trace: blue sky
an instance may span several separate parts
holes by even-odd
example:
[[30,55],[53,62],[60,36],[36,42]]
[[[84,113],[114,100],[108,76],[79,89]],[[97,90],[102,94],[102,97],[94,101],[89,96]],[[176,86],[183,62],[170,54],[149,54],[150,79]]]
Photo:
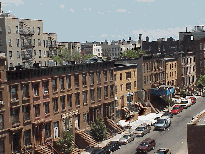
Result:
[[33,1],[29,0],[0,0],[2,3],[2,10],[5,12],[9,12],[16,15],[17,18],[23,18],[43,20],[43,31],[47,33],[57,33],[58,41],[72,42],[73,41],[77,42],[92,41],[116,40],[123,39],[127,40],[130,35],[134,40],[138,40],[138,34],[141,33],[144,41],[146,36],[149,36],[150,41],[156,40],[162,37],[166,38],[171,37],[178,40],[178,32],[185,31],[186,26],[189,32],[196,25],[201,25],[205,24],[205,14],[204,10],[205,2],[204,0],[130,0],[57,0],[59,1],[51,0],[37,0]]

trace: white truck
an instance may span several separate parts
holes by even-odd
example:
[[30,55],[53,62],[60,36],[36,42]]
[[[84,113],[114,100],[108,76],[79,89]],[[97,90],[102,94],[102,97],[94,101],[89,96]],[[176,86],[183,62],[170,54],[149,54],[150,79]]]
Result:
[[154,130],[166,130],[166,128],[168,128],[171,124],[171,118],[167,116],[163,116],[162,118],[158,119],[156,123],[154,125]]
[[185,109],[191,106],[192,104],[191,99],[183,99],[182,98],[181,103],[178,104],[184,107],[182,108],[186,108]]

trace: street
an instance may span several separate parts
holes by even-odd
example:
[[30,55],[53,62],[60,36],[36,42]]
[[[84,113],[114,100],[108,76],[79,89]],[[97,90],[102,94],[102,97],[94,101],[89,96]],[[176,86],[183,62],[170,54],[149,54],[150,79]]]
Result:
[[185,109],[180,113],[178,115],[174,115],[171,122],[172,122],[171,125],[167,130],[163,131],[153,131],[153,125],[151,131],[143,137],[139,138],[140,137],[136,137],[134,141],[131,142],[126,145],[122,145],[121,149],[118,150],[113,153],[115,154],[134,154],[136,151],[136,149],[140,142],[146,138],[151,137],[149,138],[155,139],[156,143],[156,144],[155,150],[153,150],[148,153],[153,154],[157,149],[162,148],[167,148],[171,149],[172,153],[175,154],[187,154],[187,133],[186,124],[191,121],[193,116],[197,115],[200,112],[205,109],[205,100],[201,97],[197,99],[197,103],[193,105],[187,109]]

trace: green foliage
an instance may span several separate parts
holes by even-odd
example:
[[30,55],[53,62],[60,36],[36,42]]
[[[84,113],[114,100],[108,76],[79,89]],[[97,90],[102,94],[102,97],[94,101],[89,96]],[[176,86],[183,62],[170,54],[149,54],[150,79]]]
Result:
[[91,123],[91,131],[90,133],[91,135],[97,142],[102,141],[107,137],[107,129],[105,124],[103,120],[101,119],[103,118],[97,118],[94,123]]
[[62,136],[59,140],[58,138],[57,145],[60,149],[61,149],[63,153],[68,154],[70,154],[72,151],[74,147],[73,135],[71,131],[63,131]]
[[87,60],[95,56],[92,54],[84,55],[84,56],[80,53],[74,50],[73,51],[65,49],[61,49],[61,52],[58,53],[58,55],[52,57],[53,61],[54,61],[62,65],[64,60],[64,62],[75,61],[77,63],[83,63]]
[[201,74],[197,80],[196,85],[199,86],[200,86],[200,85],[204,87],[205,85],[205,76],[202,75]]
[[125,50],[122,54],[121,52],[120,58],[136,58],[140,55],[134,50]]
[[143,49],[144,50],[139,49],[138,52],[140,54],[141,54],[145,55],[146,53],[147,52]]
[[172,99],[168,99],[165,101],[167,106],[173,106],[175,104],[174,101],[170,100]]
[[185,91],[183,90],[180,91],[180,96],[183,97],[186,95]]

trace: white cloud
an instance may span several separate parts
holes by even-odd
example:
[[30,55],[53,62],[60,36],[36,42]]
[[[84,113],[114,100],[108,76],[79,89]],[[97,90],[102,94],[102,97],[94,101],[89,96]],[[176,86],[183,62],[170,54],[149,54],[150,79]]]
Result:
[[118,35],[117,37],[123,38],[123,36]]
[[110,12],[112,11],[107,11]]
[[141,35],[142,33],[143,39],[144,41],[145,39],[146,38],[144,37],[149,36],[150,40],[157,40],[159,38],[167,38],[172,37],[178,39],[178,32],[185,32],[185,28],[188,27],[186,28],[191,30],[192,28],[192,26],[190,25],[182,28],[177,27],[175,28],[162,29],[150,30],[145,30],[141,29],[137,30],[133,30],[132,33],[136,36],[134,37],[138,37],[140,33]]
[[109,35],[105,34],[103,34],[99,37],[107,37]]
[[1,0],[2,6],[8,6],[6,5],[12,6],[9,4],[4,4],[7,3],[15,3],[16,6],[19,6],[19,4],[22,5],[25,3],[21,0]]
[[136,0],[134,1],[143,2],[152,2],[156,0]]
[[64,4],[59,6],[62,8],[63,10],[65,6]]
[[74,13],[74,11],[71,7],[70,11]]
[[89,8],[89,12],[91,9],[92,8]]
[[101,14],[99,11],[98,14]]
[[126,9],[119,9],[115,12],[126,12]]
[[85,9],[87,8],[83,9],[83,10],[87,10]]
[[42,3],[41,3],[37,5],[42,5]]
[[91,36],[89,37],[93,37],[95,36]]
[[115,37],[115,35],[110,35],[113,37]]

